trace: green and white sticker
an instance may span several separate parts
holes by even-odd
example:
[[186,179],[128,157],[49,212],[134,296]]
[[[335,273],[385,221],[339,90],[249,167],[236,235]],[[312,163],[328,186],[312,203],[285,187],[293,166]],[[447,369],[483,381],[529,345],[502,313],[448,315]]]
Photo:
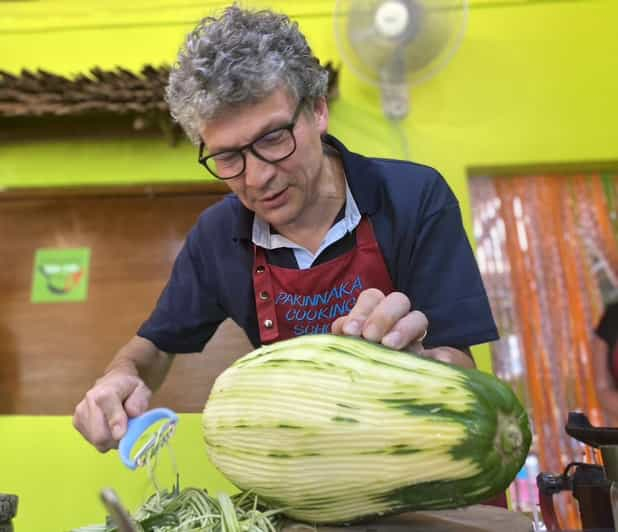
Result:
[[90,256],[90,248],[82,248],[60,249],[46,248],[37,250],[35,254],[31,298],[32,303],[62,302],[69,301],[74,302],[87,300]]

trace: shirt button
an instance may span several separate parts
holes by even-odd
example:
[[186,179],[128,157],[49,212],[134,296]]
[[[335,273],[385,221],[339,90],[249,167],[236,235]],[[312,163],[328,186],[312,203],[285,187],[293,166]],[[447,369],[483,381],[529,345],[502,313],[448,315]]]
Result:
[[256,273],[260,274],[264,272],[265,271],[265,267],[261,265],[260,265],[256,267]]
[[264,291],[262,291],[261,293],[260,291],[259,297],[260,299],[265,301],[269,299],[269,295],[268,292]]
[[273,327],[273,323],[272,320],[268,319],[267,319],[265,320],[264,320],[263,324],[265,328],[270,329]]

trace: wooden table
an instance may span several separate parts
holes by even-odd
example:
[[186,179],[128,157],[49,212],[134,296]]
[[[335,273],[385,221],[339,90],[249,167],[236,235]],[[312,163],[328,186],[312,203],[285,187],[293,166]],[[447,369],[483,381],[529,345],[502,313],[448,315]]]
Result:
[[315,528],[309,525],[297,523],[290,523],[284,528],[283,532],[350,532],[462,532],[529,532],[533,530],[532,522],[526,515],[491,506],[478,505],[459,509],[428,512],[413,512],[381,519],[373,522],[347,527],[321,526]]

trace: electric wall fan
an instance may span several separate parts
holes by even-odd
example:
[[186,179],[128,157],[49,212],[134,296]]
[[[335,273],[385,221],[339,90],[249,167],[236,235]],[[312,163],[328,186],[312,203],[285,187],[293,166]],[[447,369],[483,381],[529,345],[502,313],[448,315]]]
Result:
[[410,86],[426,80],[446,65],[460,44],[465,30],[468,10],[468,0],[337,0],[334,15],[336,41],[344,64],[360,78],[380,87],[383,111],[390,120],[399,120],[408,115]]

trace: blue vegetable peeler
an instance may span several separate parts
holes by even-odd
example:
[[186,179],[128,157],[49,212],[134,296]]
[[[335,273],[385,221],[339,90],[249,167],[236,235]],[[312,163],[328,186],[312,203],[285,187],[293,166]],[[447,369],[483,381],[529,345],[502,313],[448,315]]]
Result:
[[[157,408],[148,411],[128,421],[127,431],[119,443],[119,452],[121,460],[128,468],[133,470],[144,465],[148,456],[148,452],[155,444],[164,445],[174,433],[177,424],[179,419],[177,414],[171,410],[166,408]],[[132,455],[133,448],[151,426],[160,421],[164,422],[154,431],[148,439],[137,452]]]

